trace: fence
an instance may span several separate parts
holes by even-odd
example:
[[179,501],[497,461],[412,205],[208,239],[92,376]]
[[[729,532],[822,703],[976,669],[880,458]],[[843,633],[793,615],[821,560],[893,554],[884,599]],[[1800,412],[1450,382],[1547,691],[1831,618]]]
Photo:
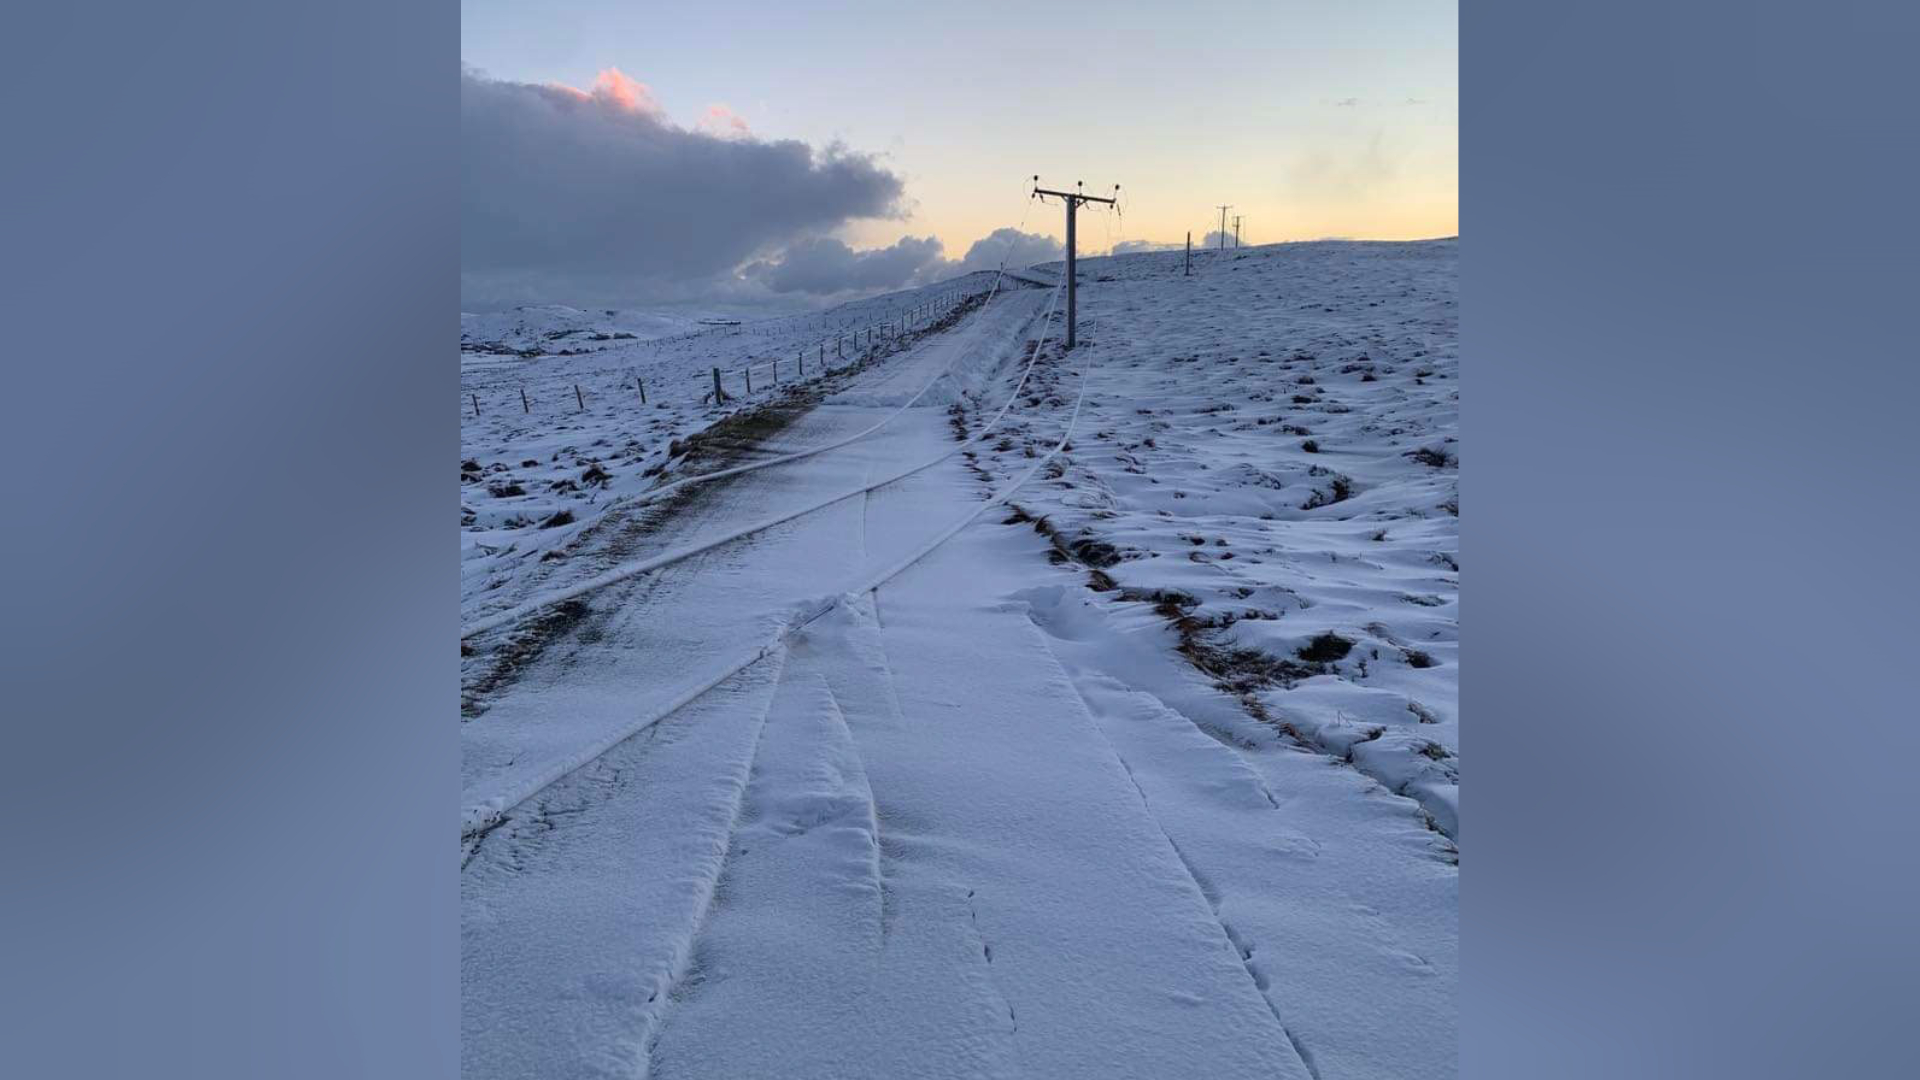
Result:
[[[811,381],[873,358],[881,347],[900,340],[992,290],[982,287],[953,290],[889,313],[886,318],[861,327],[836,330],[833,335],[798,347],[789,361],[778,355],[732,368],[711,367],[708,371],[687,377],[701,388],[691,397],[667,385],[649,386],[644,375],[627,375],[615,384],[621,393],[632,392],[640,405],[660,402],[663,390],[674,401],[718,404]],[[524,416],[536,402],[523,383],[509,387],[510,394],[503,406],[492,392],[484,402],[478,389],[467,390],[462,406],[478,419],[487,405],[509,409],[514,402],[520,404]],[[570,384],[576,411],[586,411],[585,394],[578,382]]]

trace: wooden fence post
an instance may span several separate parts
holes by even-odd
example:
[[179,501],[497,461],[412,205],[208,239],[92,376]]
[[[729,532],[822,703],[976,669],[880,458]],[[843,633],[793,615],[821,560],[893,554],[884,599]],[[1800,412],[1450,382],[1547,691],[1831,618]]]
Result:
[[714,399],[716,405],[724,403],[725,397],[722,387],[721,378],[719,370],[716,366],[712,368],[712,375],[714,387]]
[[639,393],[640,401],[643,406],[647,404],[647,402],[644,385],[644,378],[637,378],[637,384]]
[[530,405],[523,385],[520,389],[520,394],[523,404],[523,413],[530,413]]
[[477,394],[469,393],[472,400],[472,406],[477,419],[481,414],[479,403],[477,398]]
[[579,387],[576,382],[573,387],[576,391],[576,396],[580,411],[584,411],[584,400]]

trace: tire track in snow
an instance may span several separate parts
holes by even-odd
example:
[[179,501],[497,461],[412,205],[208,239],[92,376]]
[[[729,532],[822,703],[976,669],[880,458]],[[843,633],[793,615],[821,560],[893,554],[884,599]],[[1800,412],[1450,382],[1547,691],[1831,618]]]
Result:
[[824,675],[815,675],[827,708],[827,714],[834,728],[834,742],[845,749],[849,757],[849,781],[864,815],[863,823],[871,839],[866,866],[878,903],[874,925],[874,942],[876,949],[883,946],[886,934],[889,892],[883,868],[883,844],[877,806],[863,760],[844,709]]
[[726,855],[742,789],[784,664],[778,662],[737,677],[671,722],[637,736],[504,819],[471,855],[461,874],[462,1071],[471,1080],[513,1080],[528,1076],[634,1077],[643,1066],[639,1056],[671,988],[686,975],[690,943],[713,897],[718,861]]
[[[993,602],[992,573],[978,561],[1008,554],[1004,540],[977,530],[918,574],[902,575],[887,636],[911,722],[903,731],[875,734],[876,795],[901,799],[923,840],[911,863],[921,881],[936,881],[956,897],[963,922],[980,930],[968,970],[991,976],[1015,1011],[997,1013],[1016,1074],[1040,1076],[1309,1076],[1282,1039],[1215,920],[1106,749],[1084,729],[1092,722],[1013,605]],[[974,566],[988,575],[984,594],[951,590],[952,573]]]
[[[960,980],[969,986],[991,1017],[1005,1016],[1007,1025],[990,1025],[991,1047],[983,1052],[977,1074],[985,1080],[1000,1080],[1020,1075],[1015,1063],[1017,1051],[1013,1038],[1019,1031],[1016,1011],[991,967],[991,947],[979,925],[975,889],[968,888],[962,896],[949,896],[950,888],[939,885],[933,898],[945,903],[958,900],[953,906],[965,911],[968,942],[977,961],[961,971]],[[878,718],[897,732],[904,730],[908,719],[900,696],[898,676],[888,653],[880,611],[880,585],[843,605],[845,644],[855,663],[842,671],[864,671],[869,678],[862,680],[870,698],[878,694]],[[899,850],[899,838],[890,845],[883,840],[880,848],[883,861],[906,858]],[[889,916],[897,904],[890,884],[886,896]],[[877,796],[874,802],[876,824],[885,820]],[[852,686],[836,693],[836,701],[848,694]]]
[[691,969],[701,928],[708,918],[718,894],[739,825],[740,812],[758,759],[768,720],[778,700],[780,687],[785,678],[785,649],[780,652],[781,668],[775,678],[775,686],[755,727],[752,750],[733,787],[732,812],[725,832],[726,840],[708,861],[696,892],[696,906],[694,922],[678,942],[666,971],[656,978],[654,991],[648,998],[648,1009],[644,1017],[642,1044],[646,1048],[639,1077],[643,1080],[649,1075],[653,1046],[656,1042],[674,991],[683,985]]
[[[678,984],[648,1052],[648,1074],[664,1077],[888,1077],[910,1075],[1003,1076],[1002,1053],[982,1029],[989,1010],[975,979],[953,967],[963,923],[927,920],[927,899],[946,904],[921,886],[913,895],[909,939],[888,943],[886,928],[890,914],[878,807],[853,727],[855,711],[888,700],[870,674],[859,696],[843,701],[833,683],[862,668],[848,632],[858,621],[844,615],[818,632],[796,635],[759,745],[714,905],[693,946],[693,975]],[[871,1060],[860,1049],[875,1038],[896,1040],[884,1052],[899,1060]]]
[[1089,701],[1053,648],[1045,633],[1039,637],[1064,681],[1072,687],[1084,710],[1088,725],[1096,733],[1114,761],[1120,766],[1139,801],[1140,807],[1171,851],[1194,887],[1204,900],[1221,932],[1224,942],[1234,953],[1289,1044],[1313,1080],[1322,1080],[1317,1068],[1287,1024],[1271,993],[1270,981],[1254,962],[1255,949],[1222,914],[1220,893],[1196,868],[1167,831],[1135,775],[1131,766],[1102,729],[1094,704]]
[[[1095,714],[1164,829],[1232,933],[1249,966],[1269,983],[1269,1000],[1283,1006],[1287,1032],[1307,1065],[1322,1075],[1450,1075],[1455,1071],[1452,991],[1458,934],[1446,916],[1458,870],[1432,867],[1436,838],[1392,807],[1356,805],[1368,782],[1350,770],[1324,768],[1320,758],[1275,741],[1260,760],[1283,797],[1282,813],[1240,786],[1236,777],[1254,764],[1249,754],[1208,735],[1196,718],[1245,719],[1234,699],[1192,677],[1185,664],[1162,650],[1154,623],[1137,612],[1123,622],[1074,586],[1044,585],[1018,594]],[[1353,1016],[1376,1016],[1372,1029],[1355,1030]]]

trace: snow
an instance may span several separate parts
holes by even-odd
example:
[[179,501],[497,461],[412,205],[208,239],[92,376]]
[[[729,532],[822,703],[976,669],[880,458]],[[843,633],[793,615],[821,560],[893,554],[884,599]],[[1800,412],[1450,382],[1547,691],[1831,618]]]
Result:
[[535,305],[494,312],[461,314],[461,338],[463,362],[487,363],[489,358],[515,356],[569,355],[620,348],[622,342],[647,341],[699,332],[703,326],[703,315],[608,309],[591,311],[560,305]]
[[[920,530],[872,531],[850,547],[835,527],[863,523],[875,496],[896,507],[931,484],[933,493],[918,514],[937,522],[951,495],[928,469],[868,496],[861,489],[916,463],[944,457],[953,446],[944,410],[966,379],[954,379],[946,393],[925,391],[963,355],[993,366],[1016,361],[1017,333],[1045,307],[1043,293],[1002,293],[975,323],[951,335],[940,335],[865,373],[831,404],[815,408],[785,432],[795,447],[828,444],[898,412],[901,402],[917,397],[924,407],[834,454],[736,476],[697,487],[692,502],[651,509],[631,501],[613,506],[591,538],[606,543],[539,566],[546,596],[582,579],[611,578],[614,583],[594,595],[597,615],[564,647],[591,655],[604,651],[600,640],[575,643],[586,630],[628,641],[635,654],[624,665],[575,665],[551,688],[466,710],[473,721],[511,711],[514,721],[463,724],[464,807],[467,822],[479,821],[647,724],[735,667],[761,655],[772,635],[818,610],[821,600],[853,586],[861,568],[894,565],[924,539]],[[617,567],[688,549],[703,549],[712,539],[831,500],[823,510],[641,577],[623,577]],[[662,592],[675,599],[686,580],[697,586],[670,624],[654,624],[644,606]],[[484,644],[462,663],[470,683],[493,681],[504,665]],[[713,573],[745,564],[803,567],[806,573]],[[640,697],[635,686],[659,690]],[[641,610],[619,610],[623,600]]]
[[[1412,243],[1315,243],[1196,253],[1193,277],[1182,274],[1182,251],[1081,260],[1081,340],[1099,361],[1082,433],[1062,475],[1027,489],[1016,503],[1060,537],[1093,553],[1076,559],[1110,578],[1123,595],[1172,600],[1167,622],[1183,622],[1190,648],[1224,669],[1222,678],[1310,742],[1420,803],[1448,835],[1459,837],[1458,633],[1457,241]],[[1051,437],[1043,429],[982,457],[994,476],[1025,466],[1026,449]],[[1251,649],[1266,658],[1263,675],[1246,662],[1232,651]]]
[[[869,355],[867,344],[855,345],[851,335],[897,319],[901,313],[941,298],[982,297],[993,289],[993,274],[974,274],[935,286],[858,301],[826,312],[694,331],[657,340],[596,345],[590,355],[507,358],[463,354],[459,406],[462,410],[461,598],[463,623],[513,606],[570,573],[553,573],[569,550],[594,540],[590,532],[608,509],[660,486],[665,472],[683,473],[683,440],[799,387],[822,385],[822,350],[827,367],[842,370]],[[590,314],[576,309],[544,307],[483,316],[463,315],[463,335],[470,320],[484,320],[487,333],[525,324],[535,338],[556,328],[575,325]],[[904,339],[872,334],[874,363],[881,364],[928,325],[922,317]],[[712,369],[719,367],[730,399],[722,405],[711,403]],[[747,395],[743,367],[754,367],[754,394]],[[640,380],[645,382],[647,402],[640,403]],[[803,349],[807,372],[798,371]]]
[[[463,837],[463,1073],[469,1076],[1425,1077],[1457,1073],[1457,646],[1457,566],[1455,466],[1402,456],[1456,448],[1452,242],[1406,245],[1299,244],[1199,257],[1188,279],[1175,252],[1082,261],[1080,349],[1062,354],[1054,289],[1016,287],[879,362],[836,378],[741,446],[702,445],[649,477],[647,456],[608,466],[618,478],[575,505],[596,516],[554,559],[493,563],[468,575],[466,622],[674,550],[703,549],[656,570],[611,579],[512,628],[473,635],[463,665],[463,803],[496,811]],[[487,422],[463,436],[463,457],[512,460],[555,437],[542,425]],[[867,432],[839,448],[696,485],[650,506],[640,492],[720,464],[767,461]],[[575,416],[570,446],[639,435],[633,409]],[[691,337],[654,359],[696,369],[717,353]],[[698,405],[671,414],[680,439],[732,411]],[[786,521],[707,548],[704,542],[795,511]],[[1337,659],[1313,641],[1325,632],[1355,643]],[[789,343],[809,327],[745,330]]]

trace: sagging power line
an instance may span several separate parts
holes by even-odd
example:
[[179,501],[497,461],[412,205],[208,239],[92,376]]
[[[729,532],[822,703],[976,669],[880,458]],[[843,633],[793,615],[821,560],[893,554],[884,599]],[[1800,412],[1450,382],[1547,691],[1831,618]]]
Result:
[[1069,350],[1076,345],[1076,218],[1078,206],[1083,203],[1099,203],[1115,206],[1120,186],[1114,184],[1113,197],[1090,196],[1079,190],[1083,183],[1077,181],[1074,193],[1038,188],[1039,175],[1035,174],[1032,197],[1043,200],[1048,196],[1060,198],[1066,207],[1066,266],[1067,316],[1066,333],[1063,348]]

